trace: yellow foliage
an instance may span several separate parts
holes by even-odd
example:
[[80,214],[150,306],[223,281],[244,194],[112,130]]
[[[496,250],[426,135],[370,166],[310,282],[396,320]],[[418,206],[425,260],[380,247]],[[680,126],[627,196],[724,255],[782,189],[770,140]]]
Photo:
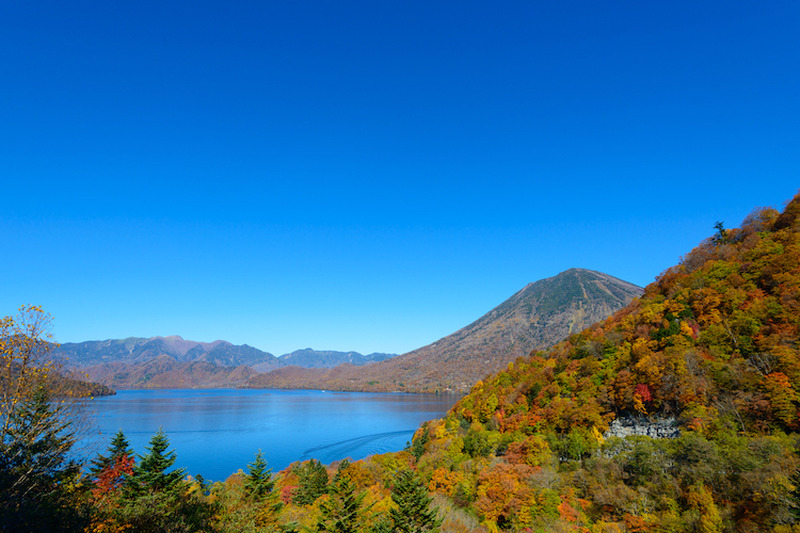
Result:
[[722,520],[718,509],[713,499],[713,495],[709,489],[703,485],[695,485],[688,490],[687,501],[689,507],[695,509],[700,512],[700,518],[698,522],[699,530],[703,533],[720,533],[723,529]]
[[3,433],[7,430],[9,422],[8,417],[18,403],[32,396],[37,387],[43,384],[49,374],[57,370],[57,364],[50,356],[53,346],[49,331],[51,318],[40,306],[21,306],[16,317],[6,316],[0,320],[0,414]]
[[591,430],[591,434],[599,444],[601,444],[605,441],[601,433],[597,428],[596,426],[592,426]]
[[431,492],[438,492],[450,496],[452,496],[458,483],[462,481],[464,477],[463,473],[450,471],[445,468],[441,467],[434,470],[431,476],[431,479],[428,485],[428,490]]
[[113,518],[108,518],[99,522],[92,521],[84,530],[85,533],[121,533],[132,528],[132,526],[127,524],[118,524]]

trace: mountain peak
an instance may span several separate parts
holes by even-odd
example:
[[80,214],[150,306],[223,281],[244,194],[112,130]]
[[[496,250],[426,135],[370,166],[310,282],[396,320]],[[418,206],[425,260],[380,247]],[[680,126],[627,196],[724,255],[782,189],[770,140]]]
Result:
[[412,392],[429,392],[445,390],[467,391],[477,379],[506,367],[508,363],[535,350],[546,348],[569,335],[609,316],[643,293],[642,288],[606,274],[581,268],[572,268],[554,276],[529,284],[480,318],[456,332],[429,345],[391,359],[358,369],[339,368],[325,376],[295,373],[290,385],[287,376],[274,376],[282,381],[270,381],[269,373],[250,381],[256,386],[280,386],[361,390],[402,390]]

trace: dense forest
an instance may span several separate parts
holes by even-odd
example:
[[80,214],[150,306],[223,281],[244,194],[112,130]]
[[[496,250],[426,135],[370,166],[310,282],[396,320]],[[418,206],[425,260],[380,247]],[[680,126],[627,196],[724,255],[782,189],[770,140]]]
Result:
[[[87,469],[66,459],[73,427],[59,402],[49,402],[40,378],[48,369],[27,358],[40,331],[33,327],[3,336],[3,420],[0,460],[0,531],[70,530],[75,531],[446,531],[450,532],[531,531],[621,532],[625,531],[800,532],[800,395],[800,194],[781,212],[758,208],[733,230],[718,222],[715,233],[647,287],[643,296],[607,319],[546,350],[515,360],[503,371],[481,380],[444,418],[423,424],[405,451],[325,466],[314,460],[295,464],[273,476],[267,465],[269,450],[257,453],[247,470],[212,485],[172,468],[176,459],[163,432],[154,435],[146,452],[135,455],[121,432]],[[16,320],[29,325],[38,314],[30,312]],[[6,316],[4,334],[16,319]]]

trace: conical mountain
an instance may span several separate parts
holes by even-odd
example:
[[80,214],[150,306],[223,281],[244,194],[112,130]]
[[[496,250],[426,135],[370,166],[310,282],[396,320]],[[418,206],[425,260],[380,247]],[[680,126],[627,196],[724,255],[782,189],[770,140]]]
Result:
[[465,392],[480,378],[503,368],[510,362],[537,349],[543,349],[592,324],[613,314],[642,293],[640,287],[600,272],[574,268],[554,276],[529,284],[498,306],[471,324],[431,344],[389,360],[356,369],[343,366],[324,372],[307,372],[296,369],[280,369],[254,378],[250,383],[254,386],[281,387],[305,387],[356,390],[435,392],[452,391]]

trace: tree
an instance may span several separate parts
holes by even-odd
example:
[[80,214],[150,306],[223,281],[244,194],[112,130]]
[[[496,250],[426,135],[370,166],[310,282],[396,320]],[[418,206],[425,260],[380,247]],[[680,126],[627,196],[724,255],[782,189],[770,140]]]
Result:
[[171,470],[176,460],[175,451],[168,451],[169,445],[168,438],[160,428],[150,441],[147,454],[140,456],[139,463],[135,466],[123,485],[119,508],[114,510],[112,517],[115,523],[123,527],[127,526],[138,532],[183,532],[206,531],[211,528],[212,507],[205,502],[197,491],[190,491],[190,485],[184,478],[185,472],[182,468]]
[[161,427],[151,439],[147,449],[148,453],[141,456],[126,487],[132,494],[153,493],[167,493],[180,491],[185,488],[183,480],[185,469],[176,469],[172,471],[168,471],[176,461],[176,455],[174,451],[167,451],[169,447],[168,438]]
[[49,332],[51,317],[35,306],[22,306],[16,316],[6,316],[0,320],[0,531],[23,531],[80,528],[77,505],[68,502],[70,488],[79,470],[79,465],[66,457],[76,441],[81,426],[76,415],[79,411],[78,406],[65,395],[66,391],[58,389],[59,381],[53,379],[60,369],[58,362],[53,358]]
[[245,477],[244,484],[244,489],[246,496],[256,504],[254,520],[254,525],[261,528],[275,530],[277,523],[277,517],[283,505],[278,493],[274,489],[275,482],[271,475],[271,469],[267,469],[267,463],[264,459],[261,450],[259,450],[253,463],[248,464],[248,473]]
[[274,491],[274,482],[271,475],[271,469],[267,469],[267,462],[265,461],[261,450],[259,450],[253,463],[248,464],[248,473],[245,478],[244,483],[245,492],[252,498],[259,501]]
[[363,530],[363,514],[362,505],[366,492],[356,495],[356,487],[350,479],[341,475],[332,485],[327,499],[323,500],[320,506],[321,515],[316,526],[316,531],[320,532],[341,533],[357,533]]
[[391,498],[395,505],[390,511],[390,518],[393,524],[392,531],[406,533],[429,532],[438,532],[442,520],[438,518],[436,510],[430,507],[432,499],[429,495],[427,489],[413,471],[405,469],[397,472],[392,489]]
[[315,459],[310,460],[298,468],[298,475],[299,485],[293,497],[294,502],[300,505],[310,505],[318,498],[327,492],[329,479],[327,471],[323,465]]
[[69,431],[69,422],[59,419],[51,407],[47,391],[42,387],[30,398],[25,398],[16,404],[8,419],[0,448],[0,531],[32,531],[56,528],[65,529],[66,521],[74,521],[76,517],[68,518],[71,513],[66,487],[77,479],[79,465],[65,456],[76,439]]
[[717,232],[712,239],[712,242],[716,245],[727,244],[730,240],[727,229],[726,231],[723,221],[717,221],[714,226]]
[[90,478],[97,478],[103,470],[114,466],[120,457],[126,456],[133,457],[133,452],[127,439],[122,431],[120,429],[112,439],[109,446],[107,455],[100,454],[93,460],[89,472]]

